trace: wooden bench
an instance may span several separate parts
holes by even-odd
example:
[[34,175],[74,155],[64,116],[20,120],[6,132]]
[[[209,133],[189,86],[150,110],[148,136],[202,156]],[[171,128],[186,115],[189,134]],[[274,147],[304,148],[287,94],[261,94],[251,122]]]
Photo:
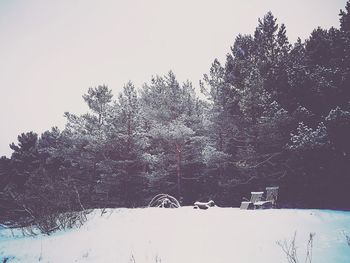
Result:
[[263,196],[264,192],[251,192],[251,196],[250,201],[245,201],[241,202],[241,204],[240,209],[244,210],[251,209],[255,209],[255,208],[254,204],[261,201]]
[[255,209],[262,209],[275,208],[276,206],[278,194],[279,187],[266,187],[266,200],[261,200],[255,203],[254,204]]
[[263,196],[264,192],[251,192],[251,197],[250,201],[242,201],[241,204],[240,209],[244,210],[257,209],[263,209],[274,208],[276,207],[278,194],[279,187],[266,187],[266,198],[267,199],[263,200]]

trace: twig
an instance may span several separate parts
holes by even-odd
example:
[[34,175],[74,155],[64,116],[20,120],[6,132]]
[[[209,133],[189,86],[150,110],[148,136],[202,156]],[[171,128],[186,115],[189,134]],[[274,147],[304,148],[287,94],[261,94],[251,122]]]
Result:
[[267,162],[269,162],[272,158],[281,154],[281,152],[277,152],[279,153],[275,153],[273,154],[268,158],[261,162],[257,164],[252,166],[244,167],[245,169],[249,169],[256,168]]
[[74,184],[74,189],[77,195],[79,204],[82,210],[85,210],[81,202],[80,195],[75,185]]
[[[296,237],[296,232],[295,232],[293,237],[289,244],[285,239],[283,242],[279,241],[277,243],[285,254],[289,263],[299,263],[299,260],[297,254],[297,248],[295,243]],[[306,251],[305,263],[312,263],[313,238],[314,240],[315,233],[310,233]]]
[[343,233],[346,239],[346,241],[349,247],[350,247],[350,236],[349,235],[344,232],[346,231],[343,231]]

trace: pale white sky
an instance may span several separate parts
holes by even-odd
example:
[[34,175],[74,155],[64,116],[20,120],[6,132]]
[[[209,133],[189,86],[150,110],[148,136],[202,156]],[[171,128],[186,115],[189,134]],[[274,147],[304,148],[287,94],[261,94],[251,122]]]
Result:
[[190,79],[196,86],[204,73],[208,71],[213,60],[218,57],[222,62],[237,35],[252,33],[257,24],[257,19],[270,10],[278,18],[278,22],[286,24],[288,37],[294,42],[299,35],[303,40],[317,26],[328,28],[332,26],[339,26],[338,15],[340,9],[345,7],[346,0],[162,0],[59,0],[55,1],[39,0],[0,0],[0,121],[1,125],[0,146],[0,155],[10,155],[9,143],[16,142],[18,134],[31,130],[40,133],[55,125],[62,129],[65,123],[63,112],[81,113],[87,110],[82,97],[89,87],[106,84],[117,94],[128,80],[132,80],[137,86],[150,80],[152,75],[163,74],[172,69],[181,82]]

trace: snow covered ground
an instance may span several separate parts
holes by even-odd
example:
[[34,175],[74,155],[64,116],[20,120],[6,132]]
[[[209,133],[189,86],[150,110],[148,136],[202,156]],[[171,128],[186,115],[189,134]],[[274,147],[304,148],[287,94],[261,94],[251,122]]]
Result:
[[47,262],[56,263],[76,262],[157,263],[200,263],[259,262],[280,263],[287,262],[286,258],[276,241],[290,240],[297,230],[296,243],[300,262],[304,262],[306,246],[310,232],[315,233],[313,255],[313,263],[350,263],[350,248],[347,243],[344,233],[350,234],[350,212],[322,210],[267,210],[245,211],[234,208],[212,208],[208,210],[196,210],[189,207],[184,207],[179,209],[164,209],[156,208],[134,209],[112,209],[102,216],[98,209],[89,215],[89,221],[81,228],[63,232],[58,232],[50,236],[22,237],[13,237],[9,231],[4,229],[0,230],[0,263],[7,257],[9,262]]

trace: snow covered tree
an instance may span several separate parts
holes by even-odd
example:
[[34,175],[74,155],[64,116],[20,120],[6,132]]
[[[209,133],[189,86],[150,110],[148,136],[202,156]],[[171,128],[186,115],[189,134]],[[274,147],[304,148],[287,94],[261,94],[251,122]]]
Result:
[[[176,187],[176,194],[178,198],[182,198],[184,194],[182,186],[183,184],[182,180],[186,166],[186,162],[189,166],[190,159],[184,160],[184,156],[191,157],[193,161],[202,162],[200,157],[202,148],[201,144],[205,142],[200,130],[201,124],[201,117],[200,106],[196,98],[194,90],[190,82],[186,82],[182,85],[179,84],[174,74],[170,71],[165,77],[156,76],[152,80],[150,84],[145,84],[141,92],[141,97],[142,109],[144,116],[144,127],[148,127],[146,131],[150,136],[150,147],[147,152],[148,158],[151,162],[149,166],[149,171],[155,182],[162,183],[169,189]],[[189,169],[188,173],[198,173],[199,171]]]
[[105,86],[99,86],[96,88],[89,88],[88,93],[82,96],[87,103],[91,112],[78,116],[67,112],[65,115],[67,122],[64,132],[67,141],[63,149],[65,154],[72,163],[73,166],[77,167],[75,177],[81,179],[82,185],[84,185],[84,191],[87,202],[91,203],[95,192],[95,187],[99,179],[100,171],[99,164],[106,159],[106,154],[108,142],[105,130],[107,126],[106,119],[110,110],[112,95],[110,90]]
[[106,116],[108,104],[110,103],[113,96],[111,90],[106,86],[104,85],[93,88],[89,88],[88,93],[84,95],[83,96],[83,97],[85,101],[88,105],[90,109],[93,113],[97,114],[98,122],[100,124],[101,124]]

